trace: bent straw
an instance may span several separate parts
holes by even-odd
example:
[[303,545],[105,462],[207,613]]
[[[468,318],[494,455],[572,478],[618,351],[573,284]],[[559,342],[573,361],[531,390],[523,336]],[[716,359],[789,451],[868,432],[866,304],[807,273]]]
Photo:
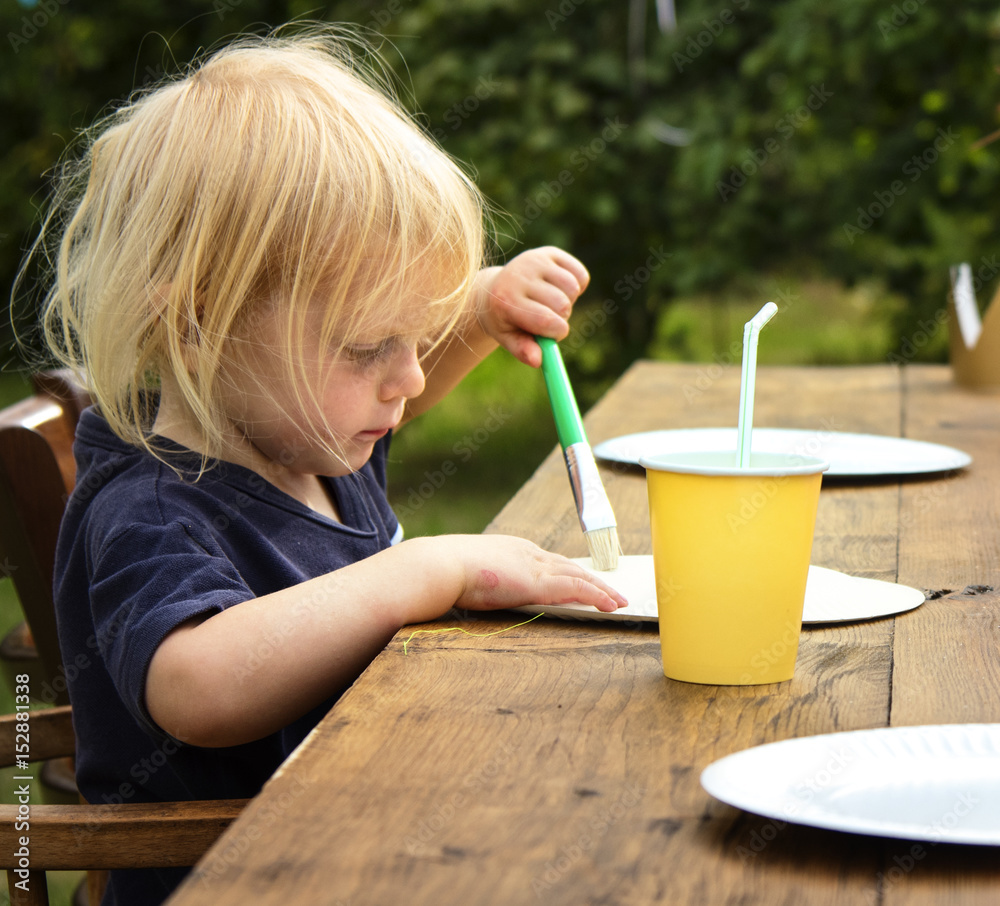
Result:
[[778,311],[777,304],[768,301],[749,322],[745,324],[743,343],[743,353],[738,432],[737,463],[740,468],[749,468],[750,464],[752,427],[758,338],[760,330]]

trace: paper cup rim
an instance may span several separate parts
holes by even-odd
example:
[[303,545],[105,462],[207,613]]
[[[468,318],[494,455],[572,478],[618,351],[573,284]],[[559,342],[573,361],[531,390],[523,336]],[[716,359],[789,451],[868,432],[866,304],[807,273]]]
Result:
[[725,451],[691,451],[659,454],[640,458],[638,463],[648,471],[654,471],[685,474],[740,477],[745,476],[764,476],[775,477],[821,473],[829,469],[830,465],[828,461],[818,457],[794,453],[776,453],[764,452],[751,454],[751,465],[747,468],[742,468],[735,464],[736,453]]

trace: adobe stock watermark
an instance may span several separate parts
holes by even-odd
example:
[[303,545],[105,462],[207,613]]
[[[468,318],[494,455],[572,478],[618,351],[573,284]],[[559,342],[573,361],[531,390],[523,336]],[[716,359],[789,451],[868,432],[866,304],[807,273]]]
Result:
[[9,32],[7,36],[9,44],[15,54],[19,53],[20,49],[36,37],[45,28],[64,6],[68,5],[71,0],[38,0],[31,11],[21,17],[20,28],[18,32]]
[[[606,324],[610,316],[616,314],[621,307],[617,299],[605,298],[599,307],[587,309],[582,318],[576,318],[572,321],[569,335],[559,342],[563,350],[577,350]],[[642,288],[663,265],[673,257],[674,252],[667,252],[662,244],[656,247],[650,246],[644,263],[639,265],[634,271],[623,276],[613,284],[613,290],[621,301],[627,302]]]
[[[789,141],[805,123],[834,96],[834,92],[825,89],[825,83],[810,86],[810,92],[806,102],[776,121],[772,135],[768,136],[759,147],[746,149],[742,161],[731,168],[728,179],[716,181],[716,189],[722,201],[726,202],[744,186],[748,180],[756,175],[767,161],[781,150],[785,141]],[[781,136],[780,140],[774,134]]]
[[458,461],[451,458],[444,459],[438,468],[425,470],[422,481],[417,485],[409,487],[406,492],[406,504],[393,507],[400,522],[416,513],[445,485],[448,479],[459,472],[458,462],[467,463],[512,417],[513,413],[506,410],[500,405],[489,406],[486,418],[475,428],[454,443],[451,451]]
[[885,894],[905,877],[909,875],[927,855],[930,848],[947,839],[948,832],[955,828],[981,804],[981,800],[967,791],[957,796],[951,807],[924,829],[929,839],[928,843],[914,843],[905,854],[893,856],[891,865],[884,871],[877,872],[874,887],[866,892],[867,901],[878,905],[884,902]]
[[474,800],[476,794],[485,789],[503,772],[511,772],[515,749],[509,743],[502,743],[488,760],[468,773],[443,802],[436,803],[430,812],[420,819],[403,840],[406,850],[411,856],[426,854],[434,840],[454,819],[457,814]]
[[569,156],[569,166],[560,171],[555,178],[542,184],[542,188],[527,199],[520,225],[522,228],[540,217],[564,191],[604,153],[610,145],[617,141],[629,125],[621,122],[618,117],[607,117],[599,135],[574,149]]
[[898,179],[894,180],[884,189],[876,190],[873,194],[874,200],[865,207],[858,206],[857,211],[858,215],[854,223],[845,222],[842,227],[849,243],[853,245],[856,239],[872,228],[877,221],[892,207],[896,200],[905,194],[910,185],[916,182],[937,163],[943,153],[952,147],[957,141],[953,126],[946,129],[938,128],[936,137],[927,147],[904,163],[901,169],[901,175],[908,177],[908,182]]
[[901,338],[898,350],[889,353],[886,358],[887,362],[891,364],[908,364],[929,344],[947,322],[948,318],[947,308],[942,307],[938,309],[934,316],[930,319],[922,319],[917,323],[917,327],[913,333]]
[[540,901],[547,902],[549,892],[556,885],[590,852],[598,847],[602,838],[632,809],[642,801],[646,791],[633,782],[626,785],[613,804],[590,819],[573,842],[562,847],[554,858],[546,862],[541,873],[532,880],[532,890]]
[[585,0],[560,0],[559,4],[554,8],[551,7],[546,10],[546,19],[551,29],[555,31],[557,27],[563,23],[581,6],[587,1]]
[[[714,354],[712,363],[698,369],[695,379],[684,384],[682,390],[687,403],[694,402],[713,386],[719,378],[725,374],[727,369],[742,360],[742,339],[734,339],[726,350]],[[780,311],[785,311],[803,298],[789,289],[779,288],[767,295],[778,304]]]
[[[759,829],[752,830],[746,844],[741,844],[736,847],[736,852],[740,857],[744,865],[758,856],[801,812],[820,793],[834,782],[856,758],[856,753],[846,746],[842,746],[839,750],[831,751],[822,766],[811,776],[798,783],[793,791],[795,800],[787,804],[784,810],[785,820],[773,818],[768,821]],[[796,627],[796,639],[798,631]]]
[[[676,51],[672,53],[672,59],[679,73],[683,71],[685,67],[691,65],[705,50],[709,48],[728,26],[732,25],[736,20],[736,12],[728,8],[721,11],[718,16],[711,19],[703,19],[701,23],[704,27],[695,34],[689,37],[684,48],[684,53]],[[750,0],[736,0],[735,5],[737,11],[741,12],[746,10],[750,4]]]
[[790,652],[796,652],[798,648],[801,629],[801,623],[787,622],[783,628],[782,634],[769,645],[755,653],[750,660],[751,670],[745,672],[741,675],[739,683],[743,685],[753,684],[755,677],[763,676],[777,664],[785,660]]
[[908,493],[905,498],[905,507],[899,515],[899,527],[906,528],[912,526],[919,518],[925,515],[929,515],[942,504],[951,492],[950,483],[957,479],[953,474],[950,478],[939,478],[921,487],[911,501]]
[[570,333],[564,339],[559,342],[561,349],[574,351],[579,349],[589,341],[607,322],[610,316],[619,310],[619,304],[614,299],[605,299],[598,308],[589,308],[583,317],[575,319],[571,324]]
[[283,655],[285,651],[285,643],[310,616],[325,609],[330,599],[343,592],[339,589],[313,586],[313,590],[307,593],[303,590],[296,598],[286,619],[275,629],[260,636],[245,647],[243,660],[233,671],[231,675],[233,681],[244,685],[253,679],[255,674],[277,655]]
[[201,884],[207,884],[223,876],[231,866],[239,862],[251,846],[263,836],[264,829],[271,826],[310,790],[315,780],[313,776],[297,770],[293,773],[285,772],[282,776],[283,791],[278,795],[270,797],[265,805],[260,808],[249,822],[241,820],[238,833],[226,835],[224,847],[216,847],[211,850],[210,856],[203,860],[192,872],[191,877]]
[[613,285],[613,290],[622,301],[626,302],[630,300],[636,292],[640,290],[663,265],[673,257],[673,253],[665,250],[662,245],[655,247],[649,246],[648,255],[644,263],[640,265],[631,273],[625,275]]
[[[489,99],[502,87],[503,83],[491,76],[480,76],[474,89],[467,95],[453,104],[443,113],[442,118],[445,124],[449,126],[450,132],[455,132],[478,110],[482,103]],[[438,125],[430,130],[431,134],[438,143],[445,143],[450,133]]]
[[[727,523],[730,530],[735,534],[751,522],[768,504],[790,479],[790,475],[765,476],[755,483],[753,490],[741,497],[737,509],[727,514]],[[826,416],[821,422],[820,428],[807,434],[792,448],[786,451],[796,462],[803,463],[811,459],[822,458],[825,445],[837,428],[835,419]]]
[[891,7],[888,16],[879,17],[876,24],[883,39],[887,38],[909,23],[912,17],[918,13],[922,7],[926,4],[927,0],[903,0],[903,2],[895,4]]
[[213,9],[220,20],[225,18],[226,15],[242,5],[243,0],[213,0]]
[[374,26],[382,29],[401,13],[407,0],[389,0],[382,8],[371,11],[370,18]]
[[626,302],[645,286],[656,272],[673,257],[674,252],[667,252],[662,244],[656,247],[650,246],[644,263],[639,265],[633,272],[624,275],[612,285],[618,299],[606,298],[597,308],[591,307],[582,311],[586,313],[572,319],[569,336],[560,341],[560,347],[565,350],[578,350],[604,326],[612,315],[616,314],[620,308],[619,300]]

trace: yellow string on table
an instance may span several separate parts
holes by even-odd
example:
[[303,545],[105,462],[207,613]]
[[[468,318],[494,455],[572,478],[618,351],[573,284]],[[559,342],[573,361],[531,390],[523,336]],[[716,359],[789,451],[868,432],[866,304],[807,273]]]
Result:
[[544,615],[540,612],[529,619],[514,625],[501,629],[484,633],[477,633],[471,632],[461,627],[452,627],[436,629],[422,629],[414,630],[410,635],[403,643],[403,650],[404,656],[407,655],[407,646],[416,634],[434,634],[452,632],[462,632],[470,636],[482,638],[503,633],[527,624]]

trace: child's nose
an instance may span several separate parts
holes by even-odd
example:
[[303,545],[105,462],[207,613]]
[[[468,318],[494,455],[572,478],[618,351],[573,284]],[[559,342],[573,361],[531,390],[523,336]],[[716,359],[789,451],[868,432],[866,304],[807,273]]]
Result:
[[425,377],[421,367],[415,346],[406,345],[403,349],[394,359],[381,386],[382,399],[388,401],[399,397],[412,398],[419,396],[423,391],[425,384]]

